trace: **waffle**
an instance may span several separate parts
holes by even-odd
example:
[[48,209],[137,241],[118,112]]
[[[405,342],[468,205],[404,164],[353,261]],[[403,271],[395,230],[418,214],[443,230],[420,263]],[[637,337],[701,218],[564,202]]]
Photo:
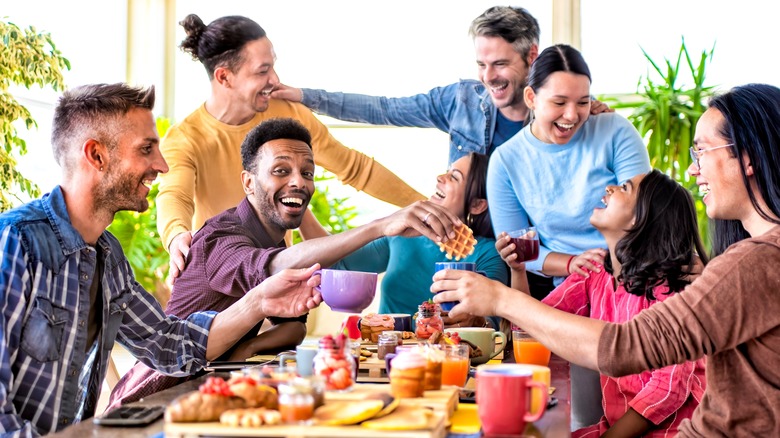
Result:
[[446,258],[448,259],[457,261],[470,255],[474,252],[476,240],[473,236],[473,232],[467,225],[463,224],[461,226],[454,229],[457,234],[455,238],[451,239],[444,243],[437,243],[441,250],[441,251],[446,253]]

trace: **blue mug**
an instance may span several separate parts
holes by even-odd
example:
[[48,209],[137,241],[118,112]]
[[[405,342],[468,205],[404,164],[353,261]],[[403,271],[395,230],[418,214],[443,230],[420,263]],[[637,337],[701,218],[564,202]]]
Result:
[[[435,262],[435,272],[447,269],[456,270],[462,270],[476,272],[486,276],[485,272],[476,270],[476,263],[470,262]],[[443,302],[439,304],[442,310],[449,312],[453,307],[460,302]]]

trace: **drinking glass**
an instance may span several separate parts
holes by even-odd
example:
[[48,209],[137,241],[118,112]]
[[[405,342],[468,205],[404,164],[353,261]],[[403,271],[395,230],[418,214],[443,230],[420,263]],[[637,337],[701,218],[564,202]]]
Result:
[[535,365],[548,366],[551,353],[545,346],[536,340],[523,330],[513,330],[513,342],[515,362],[519,364],[530,364]]
[[469,352],[467,344],[457,344],[455,345],[448,345],[444,346],[445,357],[442,366],[442,385],[452,385],[460,387],[464,387],[468,378],[469,364]]
[[531,226],[529,227],[507,232],[510,238],[511,243],[515,244],[515,254],[517,254],[517,262],[526,262],[538,259],[539,253],[539,247],[540,243],[538,234],[535,227]]

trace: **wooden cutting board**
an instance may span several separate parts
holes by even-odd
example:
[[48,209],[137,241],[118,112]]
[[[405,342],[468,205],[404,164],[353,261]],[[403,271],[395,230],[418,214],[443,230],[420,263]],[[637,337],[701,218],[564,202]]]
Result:
[[225,426],[217,422],[201,423],[166,423],[164,429],[166,438],[192,438],[206,436],[237,437],[265,437],[288,438],[363,438],[367,437],[388,438],[446,438],[446,421],[444,413],[433,413],[428,430],[404,431],[387,431],[367,429],[358,425],[350,426],[289,426],[285,425],[271,426],[265,426],[258,428],[245,428]]
[[[217,422],[201,423],[165,423],[165,437],[178,438],[208,436],[241,437],[255,436],[260,437],[301,438],[347,438],[360,437],[399,438],[445,438],[450,416],[457,410],[458,396],[457,386],[446,386],[437,391],[426,391],[423,398],[401,399],[401,405],[432,409],[433,413],[428,429],[413,431],[387,431],[366,429],[359,425],[347,426],[306,426],[292,425],[264,426],[260,428],[244,428],[225,426]],[[391,391],[388,384],[357,384],[350,392],[326,392],[325,401],[339,401],[360,400],[373,393]]]

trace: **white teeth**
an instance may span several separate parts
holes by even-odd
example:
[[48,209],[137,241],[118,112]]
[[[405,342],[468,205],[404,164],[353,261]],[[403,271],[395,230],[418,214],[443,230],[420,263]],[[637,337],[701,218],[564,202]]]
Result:
[[498,92],[502,91],[507,88],[508,84],[502,84],[504,85],[494,87],[490,87],[491,91],[494,92]]
[[703,184],[698,186],[699,190],[699,193],[703,195],[707,195],[710,191],[708,184]]
[[273,90],[273,88],[268,88],[270,89],[265,89],[261,91],[261,95],[266,96],[270,96]]
[[608,205],[608,199],[605,195],[605,197],[602,197],[601,201],[605,207]]
[[143,180],[142,183],[145,186],[151,188],[154,182],[153,178],[152,180]]
[[576,125],[572,123],[573,124],[556,123],[556,125],[564,129],[571,129]]
[[442,191],[438,190],[436,190],[435,195],[443,199],[447,197],[446,196]]
[[303,200],[299,198],[285,197],[287,198],[282,198],[280,201],[285,204],[295,204],[299,206],[303,204]]

